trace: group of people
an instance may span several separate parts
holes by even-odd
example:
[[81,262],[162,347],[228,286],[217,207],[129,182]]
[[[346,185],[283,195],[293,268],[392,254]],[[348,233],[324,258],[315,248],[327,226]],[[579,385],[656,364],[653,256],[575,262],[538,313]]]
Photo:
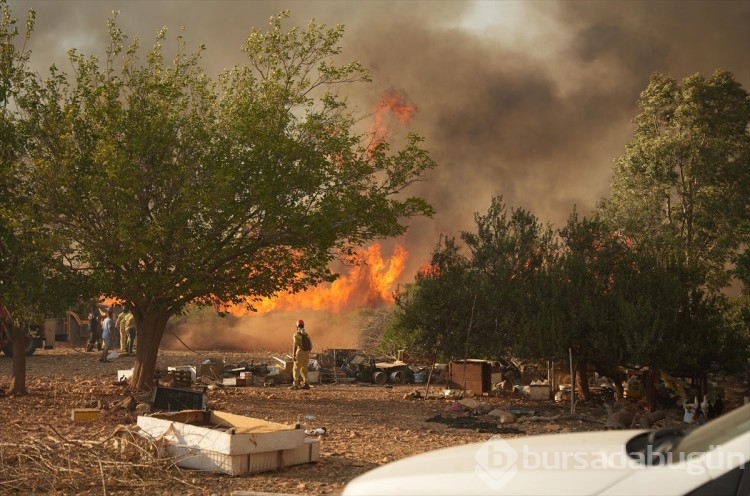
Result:
[[[133,355],[134,346],[137,334],[134,316],[128,307],[125,307],[115,320],[113,307],[108,308],[102,321],[100,322],[101,313],[97,306],[93,306],[89,315],[90,338],[86,349],[90,353],[95,347],[102,352],[98,361],[107,362],[110,351],[118,347],[126,356]],[[298,320],[295,332],[293,336],[293,384],[290,389],[309,389],[308,367],[312,342],[306,331],[304,320]]]
[[104,362],[109,362],[108,356],[111,351],[117,349],[127,356],[133,355],[137,332],[134,316],[128,307],[124,307],[121,313],[114,317],[114,308],[109,307],[103,316],[98,307],[93,305],[89,317],[89,324],[90,336],[86,351],[92,352],[95,348],[102,353],[97,361]]

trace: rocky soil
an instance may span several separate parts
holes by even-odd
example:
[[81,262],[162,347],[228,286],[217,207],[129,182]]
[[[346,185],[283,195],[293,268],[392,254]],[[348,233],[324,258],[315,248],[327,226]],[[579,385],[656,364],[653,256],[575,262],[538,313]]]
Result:
[[[575,415],[570,416],[570,406],[549,401],[533,401],[510,392],[493,393],[475,399],[489,406],[522,414],[515,423],[499,424],[495,417],[455,408],[455,400],[444,398],[442,385],[433,385],[428,394],[424,384],[381,386],[357,383],[320,384],[308,390],[292,391],[285,386],[222,387],[206,390],[208,408],[285,424],[300,423],[303,428],[325,427],[328,434],[320,438],[320,461],[269,472],[234,477],[179,468],[149,447],[140,447],[137,453],[123,449],[118,439],[136,424],[138,412],[126,406],[130,397],[123,385],[117,381],[117,371],[132,367],[133,357],[119,357],[111,363],[101,363],[91,354],[60,343],[54,350],[39,350],[27,360],[29,396],[0,397],[0,492],[23,494],[42,492],[53,494],[179,494],[183,495],[277,493],[302,494],[339,494],[349,480],[379,465],[433,449],[467,443],[484,441],[497,434],[512,437],[545,433],[602,430],[607,414],[601,402],[577,406]],[[174,352],[161,352],[156,368],[198,364],[209,358],[225,359],[228,363],[273,361],[274,353]],[[99,419],[83,422],[71,420],[72,408],[101,408]],[[745,385],[727,386],[727,409],[740,405]],[[0,360],[0,389],[7,388],[12,360],[3,356]],[[682,425],[681,411],[673,410],[653,427]]]

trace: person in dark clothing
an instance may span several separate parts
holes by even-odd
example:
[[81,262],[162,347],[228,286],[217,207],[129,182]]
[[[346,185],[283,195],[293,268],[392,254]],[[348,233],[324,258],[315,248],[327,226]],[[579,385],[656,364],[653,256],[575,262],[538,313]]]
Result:
[[92,352],[96,346],[97,351],[102,351],[102,341],[101,332],[100,313],[98,308],[94,306],[88,316],[89,327],[90,335],[86,350],[88,352]]

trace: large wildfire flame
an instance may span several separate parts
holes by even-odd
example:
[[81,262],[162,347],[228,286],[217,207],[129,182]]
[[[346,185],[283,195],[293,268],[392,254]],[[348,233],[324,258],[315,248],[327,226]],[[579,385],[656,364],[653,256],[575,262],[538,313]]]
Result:
[[360,252],[361,263],[351,267],[334,282],[317,286],[296,294],[284,293],[272,298],[252,303],[257,312],[251,312],[243,305],[231,305],[223,308],[231,316],[226,319],[218,319],[215,314],[200,313],[170,328],[161,343],[164,349],[181,349],[186,345],[193,349],[206,350],[233,350],[237,351],[258,350],[290,350],[292,336],[297,319],[305,319],[306,327],[314,342],[314,349],[319,351],[328,348],[354,348],[359,346],[359,310],[366,308],[375,308],[393,303],[394,292],[405,267],[408,257],[407,250],[400,245],[395,246],[390,257],[383,257],[381,244],[372,244]]
[[[320,285],[296,294],[283,293],[273,298],[267,298],[253,304],[259,315],[275,311],[290,311],[294,310],[325,311],[336,314],[360,307],[373,307],[394,302],[393,292],[406,264],[408,253],[401,245],[396,245],[392,256],[387,260],[383,258],[380,244],[373,244],[359,253],[363,263],[352,266],[348,273],[341,275],[334,283]],[[236,316],[253,315],[244,305],[227,305],[226,312]]]

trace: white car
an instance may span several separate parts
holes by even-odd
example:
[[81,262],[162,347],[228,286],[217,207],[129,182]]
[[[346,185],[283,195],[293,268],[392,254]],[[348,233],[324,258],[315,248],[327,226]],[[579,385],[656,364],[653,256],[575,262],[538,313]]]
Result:
[[750,496],[750,405],[745,405],[693,429],[623,430],[544,435],[506,439],[496,436],[483,443],[476,443],[437,450],[414,456],[376,468],[354,479],[345,488],[343,496],[390,495],[398,496],[421,495],[624,495]]

